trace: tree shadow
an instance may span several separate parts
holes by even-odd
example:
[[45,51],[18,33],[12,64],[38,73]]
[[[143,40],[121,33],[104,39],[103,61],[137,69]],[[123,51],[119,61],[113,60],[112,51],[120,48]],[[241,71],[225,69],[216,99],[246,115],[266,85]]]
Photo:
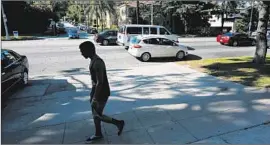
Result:
[[[260,124],[266,122],[264,116],[270,115],[267,109],[269,105],[265,99],[269,99],[269,92],[263,92],[256,90],[247,90],[244,86],[233,83],[229,83],[211,76],[203,75],[199,73],[182,73],[177,71],[173,72],[150,74],[135,74],[129,73],[127,69],[115,69],[110,71],[108,76],[111,88],[111,95],[105,109],[105,114],[112,115],[123,115],[117,119],[128,118],[127,122],[139,121],[139,125],[144,120],[146,120],[145,116],[150,116],[146,119],[152,119],[148,123],[149,126],[144,126],[146,132],[150,127],[154,132],[158,123],[164,123],[157,126],[164,126],[165,123],[159,120],[176,122],[184,126],[187,134],[191,133],[196,137],[192,140],[186,141],[186,143],[194,142],[203,139]],[[89,103],[89,94],[90,90],[89,85],[85,79],[87,76],[79,78],[76,75],[80,76],[85,74],[76,72],[78,74],[63,74],[70,79],[47,79],[43,77],[34,81],[33,85],[47,84],[54,86],[63,86],[67,85],[64,90],[56,92],[53,87],[38,100],[31,100],[27,102],[22,99],[12,102],[11,108],[6,112],[7,116],[2,116],[2,134],[4,139],[15,134],[23,133],[22,129],[31,128],[38,132],[47,126],[65,123],[71,125],[77,121],[90,118],[91,113]],[[30,136],[26,136],[18,139],[16,143],[31,140],[35,143],[39,143],[43,141],[33,139],[43,137],[45,141],[50,139],[41,133]],[[61,137],[66,136],[71,133],[78,134],[85,131],[88,133],[89,128],[85,127],[84,130],[78,129],[74,125],[73,130],[68,132],[64,132]],[[135,119],[126,117],[135,112],[140,110]],[[130,126],[125,131],[131,131],[140,127],[138,126]],[[165,112],[164,116],[160,116],[160,111]],[[84,141],[84,136],[80,135],[80,140]],[[165,138],[170,136],[164,133]],[[104,130],[108,131],[106,125]],[[21,121],[21,124],[14,125]],[[179,136],[172,136],[175,137],[179,138]],[[178,133],[176,129],[175,133]]]

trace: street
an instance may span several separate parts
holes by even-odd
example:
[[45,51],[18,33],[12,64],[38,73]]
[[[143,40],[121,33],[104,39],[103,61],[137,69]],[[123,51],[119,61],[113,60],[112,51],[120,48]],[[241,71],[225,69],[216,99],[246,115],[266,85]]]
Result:
[[[11,49],[28,57],[30,65],[30,76],[42,75],[51,74],[58,74],[67,71],[72,71],[88,69],[89,62],[83,58],[80,54],[78,46],[82,42],[88,40],[92,40],[90,36],[90,39],[77,39],[69,40],[66,38],[38,40],[32,41],[22,41],[6,42],[2,42],[2,48]],[[216,42],[215,37],[211,38],[182,38],[183,40],[181,44],[188,46],[196,50],[189,50],[190,55],[185,60],[193,60],[209,58],[229,57],[242,56],[253,56],[255,52],[255,46],[239,47],[223,46]],[[131,67],[153,65],[163,64],[164,63],[174,61],[174,59],[157,59],[150,62],[142,62],[130,55],[128,53],[122,46],[115,45],[111,46],[101,46],[97,44],[97,52],[105,61],[108,69],[126,68]]]

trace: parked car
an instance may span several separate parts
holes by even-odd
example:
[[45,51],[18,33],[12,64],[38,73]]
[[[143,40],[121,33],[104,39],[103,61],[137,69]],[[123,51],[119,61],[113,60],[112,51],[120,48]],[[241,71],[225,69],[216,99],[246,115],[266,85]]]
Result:
[[177,60],[181,60],[182,59],[188,55],[188,48],[185,46],[181,45],[173,40],[168,39],[167,37],[161,36],[136,36],[131,39],[130,44],[128,51],[130,54],[140,59],[145,62],[150,60],[151,58],[160,57],[176,57]]
[[1,95],[5,94],[6,92],[12,88],[17,84],[27,85],[28,83],[29,66],[27,57],[23,55],[21,55],[11,50],[5,49],[1,49],[1,90]]
[[145,25],[129,24],[131,25],[126,25],[120,26],[118,33],[117,39],[117,43],[120,45],[124,46],[127,48],[129,45],[130,39],[131,37],[140,35],[145,36],[151,35],[152,36],[165,36],[171,40],[178,41],[179,41],[180,38],[181,37],[174,34],[173,34],[163,26],[155,25]]
[[95,36],[95,40],[97,43],[101,43],[101,44],[106,46],[107,45],[112,44],[116,44],[117,38],[117,30],[106,30],[100,33]]
[[218,41],[219,43],[222,36],[222,34],[218,34],[220,35],[217,35],[216,39],[217,43]]
[[58,33],[62,34],[65,33],[65,28],[63,23],[60,22],[56,24],[56,25],[58,32]]
[[79,34],[80,32],[78,31],[80,30],[75,27],[71,27],[73,28],[69,28],[67,29],[68,33],[68,37],[71,38],[79,38],[80,37]]
[[232,46],[247,45],[252,45],[252,46],[256,45],[256,41],[255,39],[250,37],[246,34],[242,33],[233,33],[229,32],[224,34],[223,34],[220,39],[220,44],[224,45],[225,44]]

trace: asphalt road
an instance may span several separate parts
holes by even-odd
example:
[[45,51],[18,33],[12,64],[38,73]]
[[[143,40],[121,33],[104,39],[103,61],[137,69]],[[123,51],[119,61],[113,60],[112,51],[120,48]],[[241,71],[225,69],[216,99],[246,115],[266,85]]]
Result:
[[[2,42],[2,48],[10,49],[14,50],[19,53],[27,56],[29,60],[31,73],[30,71],[31,76],[52,74],[70,72],[80,71],[88,69],[89,61],[83,58],[80,54],[78,47],[81,42],[88,40],[89,39],[69,40],[65,38],[59,39],[48,39],[42,40],[22,41]],[[182,44],[186,45],[193,49],[189,51],[190,55],[186,60],[193,60],[209,58],[229,57],[238,56],[253,56],[255,51],[255,47],[237,47],[223,46],[216,42],[215,43],[215,38],[186,38],[182,42]],[[113,69],[124,69],[130,67],[150,65],[157,65],[163,63],[174,61],[174,59],[156,59],[151,62],[142,62],[130,55],[128,53],[122,46],[101,46],[97,45],[97,53],[105,60],[108,70]]]

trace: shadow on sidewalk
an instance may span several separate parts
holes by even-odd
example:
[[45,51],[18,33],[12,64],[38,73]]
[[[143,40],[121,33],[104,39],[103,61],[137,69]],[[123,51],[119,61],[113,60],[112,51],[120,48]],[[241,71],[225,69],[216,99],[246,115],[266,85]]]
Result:
[[[148,74],[135,74],[136,70],[119,69],[108,70],[108,76],[111,88],[111,96],[105,109],[105,113],[109,115],[120,115],[119,119],[124,119],[131,124],[135,122],[139,122],[138,126],[128,126],[123,134],[138,129],[146,133],[152,137],[155,143],[161,143],[175,141],[190,143],[195,141],[249,127],[269,121],[270,112],[269,95],[269,91],[265,92],[254,89],[248,89],[241,85],[234,83],[230,83],[223,81],[211,76],[202,75],[198,73],[192,73],[170,72],[170,70],[162,70]],[[65,76],[69,79],[38,79],[32,82],[32,90],[34,86],[45,85],[49,85],[44,94],[39,98],[27,102],[22,99],[15,101],[9,111],[2,118],[2,137],[3,143],[7,143],[8,136],[17,136],[23,131],[18,131],[28,128],[36,128],[31,135],[18,138],[16,143],[40,143],[45,142],[50,139],[46,133],[40,133],[43,127],[65,123],[72,126],[74,121],[81,121],[90,117],[91,113],[89,105],[89,95],[91,84],[84,72],[78,69],[67,70]],[[177,135],[170,136],[169,130],[163,130],[163,142],[153,135],[158,132],[160,132],[159,127],[165,127],[168,121],[173,123],[181,129],[174,129],[175,133],[192,134],[190,139],[185,140]],[[61,135],[65,137],[61,142],[54,141],[54,143],[63,143],[68,136],[81,134],[79,138],[74,139],[83,141],[90,131],[86,126],[82,125],[81,129],[73,125],[73,130],[63,131]],[[131,142],[132,137],[123,135],[123,137],[114,137],[117,138],[128,138],[121,143]],[[54,136],[60,135],[60,130],[56,130],[49,135]],[[127,116],[135,112],[135,119]],[[141,143],[149,143],[145,140],[141,140]],[[74,70],[79,72],[73,74]],[[62,128],[66,128],[64,124]],[[108,130],[105,125],[105,130]],[[172,140],[165,140],[169,138]],[[21,96],[24,96],[22,92]],[[188,130],[188,132],[183,131]]]

